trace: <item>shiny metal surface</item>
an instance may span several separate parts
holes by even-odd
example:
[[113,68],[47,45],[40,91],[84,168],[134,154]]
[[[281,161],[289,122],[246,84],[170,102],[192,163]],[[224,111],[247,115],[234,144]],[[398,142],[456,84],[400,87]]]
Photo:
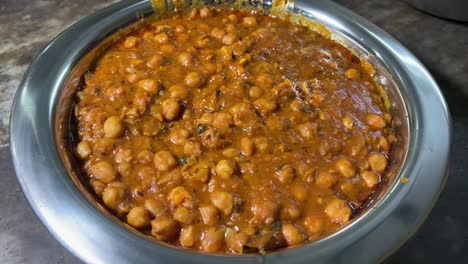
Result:
[[404,0],[417,8],[434,15],[446,18],[463,21],[468,21],[468,1],[464,0],[443,0],[445,1],[437,0]]
[[[55,120],[64,108],[58,104],[60,96],[71,99],[64,86],[76,84],[80,75],[79,65],[90,51],[114,32],[144,15],[152,12],[149,3],[145,1],[130,1],[119,3],[88,17],[71,27],[54,40],[36,59],[27,72],[16,96],[10,124],[12,157],[19,182],[32,208],[51,233],[71,251],[88,263],[116,263],[179,262],[186,261],[208,263],[243,261],[247,263],[262,262],[302,262],[365,263],[379,260],[396,248],[422,223],[436,200],[446,178],[451,138],[451,122],[444,100],[435,82],[421,63],[400,44],[378,28],[354,14],[331,2],[321,0],[312,2],[298,1],[292,7],[295,12],[311,18],[327,26],[333,33],[333,37],[363,52],[371,60],[386,66],[379,70],[388,82],[394,81],[406,106],[409,117],[409,128],[411,132],[406,162],[389,190],[381,193],[381,198],[369,208],[363,216],[335,234],[316,243],[271,253],[264,256],[251,255],[239,256],[209,255],[182,250],[157,243],[135,233],[105,213],[80,191],[82,186],[69,176],[66,167],[73,164],[62,163],[56,143],[56,126],[65,125]],[[409,183],[399,182],[400,177],[409,177]],[[61,100],[65,106],[67,100]]]

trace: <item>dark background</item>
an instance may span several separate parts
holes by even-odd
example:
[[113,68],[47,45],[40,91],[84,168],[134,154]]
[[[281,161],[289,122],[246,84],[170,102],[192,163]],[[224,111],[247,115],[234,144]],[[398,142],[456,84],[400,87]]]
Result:
[[[441,19],[416,10],[404,2],[388,0],[337,0],[337,2],[369,20],[383,29],[412,51],[428,68],[439,84],[449,105],[453,121],[454,140],[450,175],[445,189],[435,207],[425,223],[418,232],[393,255],[386,262],[393,263],[468,263],[468,162],[468,74],[468,24]],[[24,72],[36,54],[54,37],[72,23],[87,15],[112,3],[117,0],[43,0],[39,1],[21,0],[0,0],[0,180],[0,263],[81,263],[78,259],[64,249],[48,232],[38,220],[29,207],[17,183],[12,167],[8,139],[8,119],[14,93]]]

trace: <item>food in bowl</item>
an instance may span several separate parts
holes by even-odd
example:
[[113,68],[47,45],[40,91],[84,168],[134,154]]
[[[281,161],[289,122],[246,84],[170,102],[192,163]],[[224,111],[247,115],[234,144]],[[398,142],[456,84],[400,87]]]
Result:
[[105,51],[85,77],[85,84],[77,94],[75,110],[78,139],[75,149],[77,156],[82,160],[85,177],[96,195],[115,215],[137,229],[160,240],[179,246],[207,252],[224,252],[236,254],[267,251],[317,240],[332,233],[348,223],[362,206],[387,178],[386,171],[393,142],[392,118],[382,89],[371,75],[371,67],[341,45],[307,27],[257,12],[202,7],[149,22],[128,34]]

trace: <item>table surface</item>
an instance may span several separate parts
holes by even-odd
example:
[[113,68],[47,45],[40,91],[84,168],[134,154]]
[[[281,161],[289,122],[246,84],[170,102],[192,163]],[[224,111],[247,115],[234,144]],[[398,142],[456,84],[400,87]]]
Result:
[[[386,262],[391,263],[441,263],[468,263],[468,193],[467,189],[468,183],[468,161],[466,157],[468,150],[468,24],[440,19],[417,10],[403,2],[390,0],[337,0],[337,2],[359,14],[385,30],[413,52],[428,68],[439,84],[449,105],[453,120],[454,132],[453,158],[450,175],[446,187],[434,209],[421,229],[391,257]],[[61,246],[41,224],[28,205],[17,183],[12,166],[8,141],[8,129],[9,115],[13,98],[22,76],[36,54],[54,37],[74,22],[91,13],[117,1],[115,0],[42,0],[38,1],[22,0],[0,0],[0,7],[0,185],[0,263],[82,263],[78,259]]]

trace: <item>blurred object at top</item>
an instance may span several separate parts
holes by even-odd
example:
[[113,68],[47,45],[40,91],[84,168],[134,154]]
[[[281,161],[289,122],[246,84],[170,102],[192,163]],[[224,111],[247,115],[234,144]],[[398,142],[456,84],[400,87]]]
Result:
[[441,17],[450,19],[464,21],[468,21],[468,0],[404,0],[409,3],[415,7],[431,14]]

